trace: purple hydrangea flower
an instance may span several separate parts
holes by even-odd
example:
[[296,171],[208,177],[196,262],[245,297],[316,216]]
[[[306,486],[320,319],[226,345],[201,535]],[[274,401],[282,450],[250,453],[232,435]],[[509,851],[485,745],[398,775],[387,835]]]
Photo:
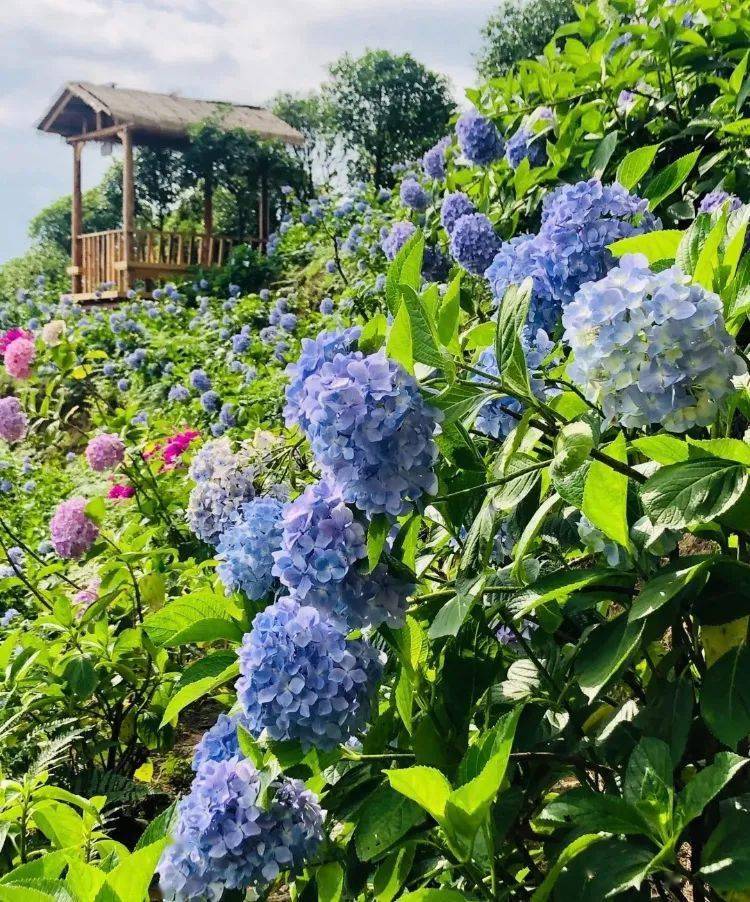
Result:
[[490,265],[499,249],[500,243],[494,231],[492,224],[484,214],[472,213],[460,217],[455,223],[451,234],[450,245],[451,254],[458,263],[470,272],[479,275],[483,274]]
[[28,423],[28,419],[18,398],[14,396],[8,396],[0,399],[0,437],[10,444],[20,441],[25,437]]
[[322,299],[320,305],[319,310],[322,315],[331,315],[334,310],[334,303],[331,297],[326,297]]
[[409,510],[422,495],[434,493],[438,484],[433,470],[437,452],[434,437],[440,412],[425,404],[415,379],[381,351],[367,356],[360,352],[338,353],[305,380],[299,403],[299,422],[305,430],[318,463],[341,490],[345,501],[353,504],[369,517],[381,512],[396,516]]
[[56,552],[60,557],[71,559],[78,559],[87,552],[93,544],[99,533],[99,526],[85,512],[87,500],[81,497],[74,497],[61,502],[57,508],[50,522],[51,541]]
[[297,326],[297,316],[292,312],[282,314],[280,321],[280,327],[285,331],[289,333],[294,332]]
[[730,213],[736,210],[743,204],[740,198],[721,189],[715,189],[704,196],[698,208],[698,213],[712,213],[721,209],[728,200]]
[[232,715],[221,713],[217,721],[202,737],[195,749],[191,766],[194,772],[199,771],[207,761],[219,762],[227,760],[236,756],[242,756],[239,747],[238,728],[240,724],[247,728],[246,718],[240,713]]
[[344,633],[322,618],[315,608],[301,605],[291,598],[283,598],[257,615],[239,650],[241,676],[236,685],[238,698],[247,718],[249,731],[256,737],[264,731],[274,740],[299,740],[304,748],[334,748],[365,728],[369,714],[371,697],[382,674],[382,660],[377,650],[363,640],[348,640]]
[[200,398],[200,403],[205,412],[213,412],[220,408],[221,398],[217,392],[213,390],[208,390],[203,392]]
[[190,495],[187,516],[190,529],[203,541],[215,545],[223,533],[240,520],[242,505],[254,498],[253,471],[242,455],[234,454],[227,438],[207,443],[191,462],[190,477],[197,482]]
[[494,124],[475,110],[462,114],[457,121],[455,129],[461,151],[465,158],[474,164],[486,165],[502,157],[504,150],[504,140]]
[[220,562],[217,571],[225,587],[231,591],[241,590],[252,600],[260,600],[268,594],[275,582],[272,572],[274,564],[273,553],[281,548],[283,505],[277,500],[265,497],[253,499],[239,507],[239,519],[220,536],[217,546],[217,557]]
[[414,224],[408,221],[397,221],[392,224],[390,229],[381,241],[381,247],[388,260],[393,260],[401,249],[406,243],[416,230]]
[[168,400],[171,402],[184,402],[190,399],[190,392],[183,384],[176,384],[171,386],[168,393]]
[[227,890],[244,891],[250,887],[262,889],[282,872],[299,870],[315,853],[322,838],[322,824],[324,815],[314,794],[306,789],[301,781],[283,777],[271,783],[268,804],[263,804],[261,775],[250,761],[237,755],[223,760],[207,760],[199,767],[188,795],[178,803],[176,827],[157,867],[164,899],[170,902],[219,901]]
[[506,144],[505,155],[511,167],[515,170],[524,159],[528,158],[531,167],[538,167],[545,163],[547,155],[544,137],[539,136],[531,129],[521,126],[510,138]]
[[125,446],[121,438],[113,433],[109,434],[105,433],[96,436],[91,439],[86,447],[85,454],[89,466],[96,472],[101,472],[112,469],[118,465],[124,458]]
[[20,612],[16,609],[11,607],[6,610],[0,618],[0,628],[6,628],[16,619],[20,616]]
[[446,172],[445,167],[446,157],[446,153],[451,144],[451,137],[445,136],[424,154],[422,160],[422,165],[424,173],[430,178],[434,180],[441,181],[445,179]]
[[607,417],[629,428],[644,428],[655,423],[672,432],[683,432],[696,425],[707,426],[713,422],[724,399],[732,390],[732,377],[747,372],[744,364],[736,353],[735,343],[724,327],[722,303],[718,296],[696,284],[676,266],[658,273],[652,272],[644,255],[627,255],[601,280],[584,284],[563,313],[564,337],[575,356],[568,369],[569,377],[582,387],[588,399],[601,405]]
[[429,196],[418,182],[413,178],[407,178],[402,181],[400,189],[400,198],[405,205],[419,212],[425,211],[429,203]]
[[190,384],[196,391],[203,392],[207,391],[211,389],[211,381],[203,369],[195,369],[190,373],[189,378]]
[[432,245],[425,245],[424,249],[422,269],[422,275],[427,281],[442,282],[446,281],[451,267],[451,261],[439,248]]
[[457,191],[446,195],[443,200],[441,208],[441,222],[444,228],[449,235],[451,234],[455,225],[459,218],[476,212],[474,205],[464,192]]

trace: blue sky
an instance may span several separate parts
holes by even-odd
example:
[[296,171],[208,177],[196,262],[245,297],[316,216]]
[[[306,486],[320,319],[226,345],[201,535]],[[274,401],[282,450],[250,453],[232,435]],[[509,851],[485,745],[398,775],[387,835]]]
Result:
[[[70,191],[71,150],[59,137],[38,133],[34,126],[66,81],[114,82],[122,86],[249,103],[262,103],[279,90],[305,90],[317,86],[325,75],[325,65],[346,51],[356,54],[369,46],[410,52],[427,65],[448,75],[458,99],[473,80],[473,59],[479,47],[481,27],[496,4],[481,0],[366,0],[76,0],[2,0],[0,8],[0,262],[20,253],[28,246],[27,229],[29,219],[50,201]],[[108,164],[94,145],[84,151],[83,168],[84,188],[96,183]]]

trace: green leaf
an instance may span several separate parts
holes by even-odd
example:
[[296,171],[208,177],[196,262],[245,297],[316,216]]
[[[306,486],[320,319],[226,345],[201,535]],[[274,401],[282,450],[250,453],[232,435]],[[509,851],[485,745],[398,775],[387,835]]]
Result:
[[546,806],[540,816],[540,821],[545,824],[563,826],[573,824],[577,829],[587,831],[603,831],[611,833],[630,835],[644,834],[648,832],[648,826],[638,809],[626,802],[621,797],[602,793],[595,793],[588,789],[580,788],[564,792]]
[[338,902],[342,899],[344,879],[344,872],[342,866],[337,862],[330,862],[317,868],[315,872],[316,883],[318,890],[318,902]]
[[514,598],[512,604],[515,618],[521,618],[532,612],[538,607],[551,601],[564,605],[573,594],[603,584],[610,586],[615,590],[619,588],[626,590],[633,586],[634,576],[614,569],[594,568],[589,570],[561,570],[543,577],[535,582]]
[[713,520],[733,506],[744,490],[748,482],[747,469],[742,464],[711,457],[703,457],[665,466],[652,475],[641,488],[641,497],[647,514],[655,525],[660,524],[673,529],[683,528],[692,522]]
[[545,519],[563,500],[556,494],[552,494],[540,504],[524,529],[516,545],[512,572],[514,577],[520,574],[525,557],[528,553],[534,540],[541,529]]
[[714,288],[714,275],[718,267],[718,254],[720,245],[726,234],[727,216],[724,210],[709,232],[700,250],[693,274],[693,281],[710,290]]
[[634,601],[629,613],[629,620],[632,622],[646,617],[678,596],[689,595],[693,598],[706,583],[711,561],[707,559],[694,564],[667,572],[663,572],[645,584],[641,591]]
[[665,434],[660,434],[653,436],[645,436],[634,439],[631,444],[644,455],[652,460],[665,465],[687,460],[689,456],[689,449],[686,442],[673,436]]
[[78,699],[82,701],[90,697],[96,688],[98,679],[92,660],[87,655],[80,655],[67,662],[63,674],[68,690]]
[[98,525],[102,524],[106,516],[106,505],[103,497],[97,496],[88,501],[84,509],[84,514],[92,520]]
[[575,669],[577,680],[581,689],[591,702],[629,660],[636,650],[644,628],[645,621],[628,622],[627,616],[623,614],[612,620],[596,626],[588,636],[576,660]]
[[709,884],[720,893],[728,893],[750,890],[750,844],[747,839],[750,834],[750,812],[743,810],[732,810],[723,813],[717,826],[707,841],[702,851],[700,873]]
[[461,277],[460,270],[449,285],[443,297],[438,316],[437,328],[439,339],[444,346],[449,346],[457,339],[460,314],[460,297]]
[[417,765],[409,768],[384,771],[393,789],[420,805],[425,810],[441,825],[445,824],[446,818],[446,804],[451,792],[451,785],[445,776],[435,768]]
[[626,254],[636,253],[645,255],[651,264],[662,260],[672,260],[675,256],[680,243],[685,233],[680,230],[663,230],[634,235],[617,241],[609,245],[609,249],[615,256],[620,257]]
[[66,849],[51,852],[47,852],[40,857],[12,869],[0,878],[0,884],[10,883],[17,884],[29,879],[40,879],[53,880],[58,879],[68,862]]
[[414,361],[412,345],[411,323],[408,309],[405,304],[400,304],[390,329],[386,345],[386,352],[389,357],[402,365],[407,372],[414,373]]
[[195,680],[179,689],[171,698],[164,712],[160,726],[164,726],[175,718],[188,705],[196,701],[200,698],[218,688],[228,681],[239,675],[239,664],[236,660],[216,676],[210,676]]
[[592,155],[589,168],[593,178],[601,178],[604,173],[617,145],[618,137],[616,132],[609,132],[600,142],[597,146]]
[[154,611],[159,609],[163,606],[166,592],[166,588],[164,576],[158,572],[154,571],[144,575],[139,579],[138,584],[142,602],[147,610]]
[[652,826],[655,834],[662,842],[667,842],[671,833],[674,790],[672,772],[673,768],[670,748],[667,743],[654,737],[644,737],[639,742],[631,754],[628,762],[623,789],[623,797],[626,802],[639,810]]
[[199,592],[178,599],[144,618],[144,628],[155,643],[163,647],[172,647],[191,643],[212,641],[216,639],[241,640],[243,633],[239,625],[231,616],[226,606],[217,600],[215,596],[207,597]]
[[402,666],[395,691],[395,700],[397,709],[403,723],[408,733],[412,733],[413,688],[409,672],[407,668]]
[[679,158],[655,176],[648,184],[642,192],[642,196],[649,200],[649,209],[653,210],[666,198],[679,188],[687,178],[700,156],[702,150],[698,149]]
[[108,873],[105,883],[96,898],[97,902],[114,902],[114,900],[134,900],[140,900],[147,896],[149,886],[163,850],[167,843],[166,837],[134,852]]
[[402,297],[410,318],[410,330],[412,341],[412,351],[414,360],[440,370],[450,377],[455,371],[452,359],[441,348],[440,343],[434,323],[422,300],[414,289],[407,285],[401,285]]
[[[621,839],[608,838],[594,844],[573,859],[560,876],[556,890],[556,899],[580,902],[599,902],[619,895],[629,888],[639,887],[654,855],[649,848],[633,845]],[[639,899],[636,894],[627,899]]]
[[480,596],[488,579],[486,573],[478,576],[466,577],[456,582],[456,596],[448,601],[438,612],[428,630],[428,638],[433,639],[451,635],[457,635],[469,612]]
[[387,785],[381,785],[364,802],[357,813],[354,837],[358,857],[363,861],[369,861],[381,854],[406,834],[410,829],[424,820],[424,814],[419,805],[397,792]]
[[368,567],[370,572],[376,567],[380,559],[391,525],[391,521],[387,514],[376,514],[372,519],[368,528],[367,537]]
[[375,902],[392,902],[406,881],[414,859],[415,847],[414,843],[410,843],[390,854],[378,868],[373,877],[373,889],[375,896]]
[[564,425],[555,441],[555,455],[550,468],[550,473],[553,483],[564,479],[581,467],[589,459],[589,454],[594,446],[594,439],[591,427],[588,423],[579,421]]
[[258,743],[249,731],[240,723],[237,724],[237,734],[240,751],[248,759],[260,770],[263,766],[265,757],[265,753],[260,747]]
[[[593,460],[589,468],[584,489],[583,504],[583,514],[599,529],[611,539],[627,549],[632,548],[627,519],[627,505],[628,477],[618,472],[599,460]],[[627,447],[623,433],[618,433],[617,438],[601,450],[618,462],[627,463]]]
[[719,752],[715,757],[713,763],[696,774],[678,796],[675,808],[675,834],[677,835],[693,820],[701,814],[704,809],[748,762],[748,759],[729,752]]
[[634,188],[651,167],[653,161],[660,146],[659,143],[638,148],[626,154],[617,169],[616,180],[628,190]]
[[174,802],[160,814],[148,825],[139,839],[135,847],[135,851],[158,841],[171,835],[172,829],[176,821],[177,807],[176,801]]
[[366,354],[370,354],[379,350],[385,343],[388,326],[387,318],[381,313],[377,313],[367,320],[364,325],[359,339],[357,345],[359,350]]
[[396,314],[401,304],[401,284],[410,285],[414,290],[418,290],[421,283],[421,271],[424,246],[424,240],[421,230],[417,230],[404,244],[388,268],[386,275],[385,294],[388,307],[392,314]]
[[520,336],[528,318],[528,312],[533,286],[532,279],[525,279],[521,286],[511,285],[506,291],[499,308],[496,337],[496,357],[501,378],[508,391],[523,398],[528,398],[532,395],[525,355]]
[[709,668],[704,679],[700,697],[701,713],[709,728],[716,737],[727,746],[734,748],[750,734],[750,647],[744,644],[731,649]]
[[469,898],[462,892],[456,890],[444,888],[438,889],[422,888],[401,896],[398,902],[468,902]]
[[607,835],[600,833],[589,833],[578,837],[566,846],[557,857],[554,864],[550,869],[541,885],[536,889],[531,898],[531,902],[546,902],[552,893],[560,875],[572,859],[586,850],[594,843],[605,839]]

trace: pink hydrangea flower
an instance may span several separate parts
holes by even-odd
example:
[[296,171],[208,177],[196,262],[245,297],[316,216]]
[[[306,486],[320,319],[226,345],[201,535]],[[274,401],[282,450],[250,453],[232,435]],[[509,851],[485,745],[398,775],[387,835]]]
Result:
[[22,440],[26,434],[28,419],[18,398],[13,395],[0,399],[0,436],[9,443],[13,443]]
[[74,595],[74,601],[78,606],[77,616],[79,617],[98,599],[101,581],[98,577],[93,579],[90,583]]
[[51,541],[57,554],[64,558],[79,558],[89,550],[99,534],[99,526],[85,512],[87,499],[80,497],[74,497],[61,502],[54,514],[50,522]]
[[33,334],[30,332],[21,328],[15,327],[8,330],[0,335],[0,354],[4,355],[11,342],[18,338],[33,339]]
[[174,466],[178,460],[189,447],[193,440],[199,437],[200,433],[195,430],[189,429],[176,434],[167,439],[162,455],[166,465],[170,466]]
[[124,444],[118,435],[105,433],[94,437],[89,441],[85,452],[86,458],[92,470],[100,472],[114,468],[123,460],[125,449]]
[[135,489],[132,485],[121,483],[114,483],[110,488],[107,495],[108,499],[119,500],[129,499],[135,495]]
[[4,355],[5,368],[9,375],[18,379],[24,379],[29,377],[31,371],[30,366],[34,359],[36,352],[35,346],[33,341],[24,337],[18,337],[11,341],[5,350]]

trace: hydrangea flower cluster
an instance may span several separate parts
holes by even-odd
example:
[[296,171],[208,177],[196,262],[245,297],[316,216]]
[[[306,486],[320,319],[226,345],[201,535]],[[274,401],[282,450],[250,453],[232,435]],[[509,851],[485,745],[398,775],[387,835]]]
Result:
[[132,485],[123,483],[113,483],[107,493],[107,498],[113,500],[127,500],[135,495],[135,489]]
[[596,178],[570,185],[564,185],[545,197],[543,206],[542,221],[539,237],[547,249],[548,273],[553,293],[563,304],[568,303],[583,282],[599,280],[613,265],[614,259],[606,247],[617,240],[659,228],[658,220],[647,210],[648,202],[629,192],[617,183],[607,186]]
[[254,499],[242,505],[239,510],[240,520],[221,534],[217,547],[217,556],[221,562],[216,569],[225,587],[230,591],[241,590],[251,599],[259,600],[268,594],[274,583],[272,572],[274,562],[273,553],[281,547],[283,506],[276,499],[264,497]]
[[113,433],[105,433],[96,436],[91,439],[86,447],[85,454],[89,466],[96,472],[101,472],[112,469],[118,465],[124,458],[125,446],[121,438]]
[[197,484],[191,491],[187,513],[188,522],[192,531],[205,542],[215,545],[224,531],[240,520],[240,506],[254,498],[253,471],[246,463],[242,455],[233,453],[229,441],[224,439],[207,443],[195,457],[190,468],[190,476]]
[[500,247],[500,242],[495,233],[492,224],[484,214],[478,213],[471,213],[460,217],[455,223],[450,234],[450,250],[453,257],[462,266],[470,272],[480,275],[489,267]]
[[24,338],[28,340],[33,340],[33,334],[30,332],[21,328],[15,327],[7,330],[0,336],[0,353],[4,356],[7,349],[12,342],[18,338]]
[[422,167],[425,174],[430,178],[437,181],[441,181],[445,179],[446,173],[445,165],[446,161],[446,153],[451,144],[451,139],[448,135],[441,139],[422,156]]
[[99,527],[85,512],[87,500],[81,497],[74,497],[61,502],[52,517],[50,523],[51,540],[56,553],[61,557],[69,559],[78,559],[89,550],[99,534]]
[[18,337],[10,342],[4,352],[4,358],[5,368],[9,375],[18,379],[25,379],[29,377],[31,370],[31,365],[36,355],[36,351],[34,343],[31,339],[23,337]]
[[424,493],[431,494],[437,490],[437,480],[433,471],[437,451],[434,438],[440,413],[425,404],[415,380],[399,365],[380,352],[366,356],[359,352],[339,353],[307,378],[299,405],[299,420],[303,424],[317,461],[340,490],[345,501],[353,504],[369,517],[382,513],[397,516],[406,512]]
[[414,224],[408,221],[397,221],[392,223],[391,227],[383,237],[381,241],[381,247],[388,260],[393,260],[401,249],[416,230]]
[[366,556],[364,528],[355,519],[336,485],[330,480],[324,479],[318,483],[308,486],[300,496],[288,505],[284,513],[281,546],[274,554],[273,575],[278,576],[283,584],[296,592],[298,598],[303,599],[311,588],[341,582],[353,564]]
[[322,838],[323,813],[315,796],[299,781],[283,777],[271,785],[271,801],[267,808],[261,806],[261,777],[254,764],[237,755],[220,761],[207,760],[198,769],[189,794],[178,804],[178,821],[170,845],[165,849],[157,869],[164,898],[176,902],[200,899],[210,902],[218,902],[226,890],[245,890],[250,887],[261,887],[273,881],[282,870],[297,870],[314,855]]
[[429,196],[415,178],[407,178],[402,181],[400,188],[400,197],[402,202],[407,206],[419,212],[425,211],[429,203]]
[[698,213],[712,213],[721,209],[728,200],[730,213],[736,210],[742,205],[740,198],[721,189],[715,189],[705,195],[702,199],[698,209]]
[[395,629],[401,628],[404,624],[408,597],[414,592],[414,586],[393,574],[383,564],[379,564],[370,574],[360,572],[356,567],[352,567],[340,583],[330,583],[311,588],[304,596],[304,602],[315,607],[326,619],[346,633],[356,629],[375,628],[383,624]]
[[285,370],[289,383],[286,389],[284,415],[286,425],[290,428],[298,422],[303,430],[307,429],[308,423],[301,413],[300,402],[303,397],[305,383],[308,377],[318,371],[325,362],[330,361],[339,353],[345,353],[355,344],[361,333],[361,327],[355,326],[342,331],[323,331],[314,339],[303,339],[299,356],[296,362],[290,363]]
[[227,760],[236,756],[241,756],[239,745],[238,728],[240,724],[247,728],[246,718],[240,713],[232,715],[221,713],[216,722],[203,736],[195,748],[191,766],[193,771],[197,772],[208,761],[218,762]]
[[480,165],[486,165],[502,157],[504,150],[504,140],[494,124],[476,111],[472,110],[462,114],[457,120],[455,129],[461,151],[464,157],[470,162]]
[[292,598],[283,598],[255,616],[251,633],[245,635],[239,653],[241,676],[236,685],[238,698],[247,718],[249,731],[256,737],[264,730],[274,740],[299,740],[304,748],[315,747],[328,749],[346,741],[364,727],[369,713],[371,695],[382,674],[382,663],[380,653],[365,641],[347,639],[345,633],[323,618],[314,607],[300,604]]
[[745,365],[735,352],[734,343],[724,327],[721,299],[694,283],[677,266],[658,273],[651,271],[644,255],[624,255],[619,266],[598,282],[584,284],[563,314],[564,336],[575,357],[568,375],[582,387],[588,399],[601,404],[607,417],[629,428],[660,424],[669,431],[682,432],[697,424],[707,426],[714,420],[721,402],[732,389],[731,377],[744,373]]
[[20,441],[25,437],[28,423],[28,418],[18,398],[14,396],[8,396],[0,399],[0,437],[10,444]]
[[514,134],[508,139],[505,150],[505,156],[510,166],[515,170],[523,160],[528,158],[530,166],[535,167],[543,165],[546,160],[547,155],[544,137],[540,138],[538,134],[531,129],[521,125]]
[[457,221],[462,217],[476,212],[474,205],[465,193],[458,191],[446,195],[443,200],[441,207],[441,223],[448,234],[451,235]]

